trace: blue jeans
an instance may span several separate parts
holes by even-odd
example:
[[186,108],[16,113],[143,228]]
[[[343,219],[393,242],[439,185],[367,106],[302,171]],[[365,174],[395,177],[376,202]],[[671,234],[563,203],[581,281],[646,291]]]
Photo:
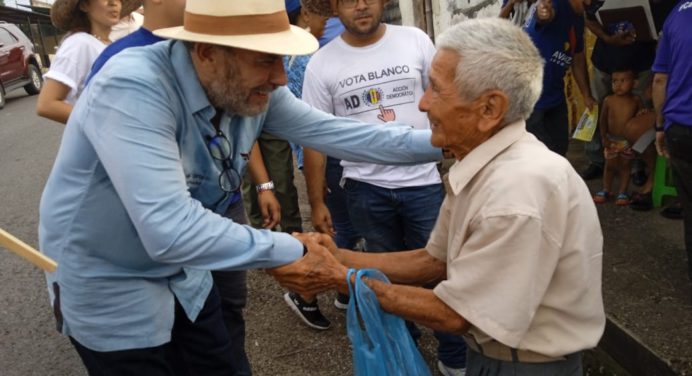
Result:
[[[444,191],[441,184],[393,189],[384,188],[347,178],[344,187],[348,203],[348,209],[355,230],[366,239],[366,252],[376,252],[397,251],[424,248],[437,219],[444,195]],[[435,331],[434,336],[438,339],[438,359],[447,366],[457,368],[465,366],[466,346],[462,337]],[[411,323],[406,322],[410,332],[415,341],[420,335],[420,331]]]
[[336,233],[334,241],[339,248],[353,249],[360,237],[353,227],[349,215],[346,195],[339,183],[341,179],[343,167],[340,164],[340,160],[329,157],[327,157],[326,174],[326,180],[327,186],[330,192],[325,196],[325,203],[330,212],[333,227]]
[[302,170],[303,168],[304,157],[303,148],[300,144],[290,143],[291,148],[294,156],[295,156],[298,169]]
[[365,238],[367,252],[380,252],[397,251],[424,248],[436,221],[443,198],[443,189],[441,184],[393,189],[385,188],[347,178],[344,187],[347,198],[349,215],[352,219],[355,230]]

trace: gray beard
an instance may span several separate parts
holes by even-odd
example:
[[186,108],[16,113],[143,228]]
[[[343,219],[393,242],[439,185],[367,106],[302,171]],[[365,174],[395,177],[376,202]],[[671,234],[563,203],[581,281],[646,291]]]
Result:
[[227,56],[227,60],[226,69],[220,72],[216,72],[217,79],[214,80],[204,89],[210,102],[214,107],[223,109],[227,113],[250,117],[258,115],[267,110],[268,104],[251,106],[247,101],[249,90],[241,86],[239,82],[232,78],[239,77],[240,73],[238,68],[232,56]]

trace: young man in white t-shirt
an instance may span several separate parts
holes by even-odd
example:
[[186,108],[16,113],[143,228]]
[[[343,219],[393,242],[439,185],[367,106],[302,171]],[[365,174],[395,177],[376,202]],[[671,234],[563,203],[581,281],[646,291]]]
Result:
[[[401,122],[419,129],[428,129],[430,125],[425,114],[419,111],[418,104],[428,83],[428,71],[435,49],[429,37],[418,28],[381,24],[385,0],[340,0],[331,2],[346,30],[316,53],[307,66],[303,88],[303,99],[318,109],[340,116],[386,125],[391,121]],[[436,220],[443,197],[443,188],[435,163],[401,166],[342,161],[343,171],[340,182],[345,192],[348,214],[355,231],[366,239],[366,252],[394,251],[424,247]],[[304,168],[312,210],[325,211],[321,198],[314,195],[324,192],[324,156],[306,149]],[[461,370],[465,364],[465,347],[462,338],[437,333],[440,341],[439,358],[446,375]],[[322,229],[331,226],[316,222],[315,228]],[[412,326],[414,336],[419,332]]]

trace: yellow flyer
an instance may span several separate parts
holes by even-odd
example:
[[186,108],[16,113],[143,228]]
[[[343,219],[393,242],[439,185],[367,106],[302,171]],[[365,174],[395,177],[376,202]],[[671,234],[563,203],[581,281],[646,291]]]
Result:
[[594,105],[592,109],[593,110],[585,109],[579,121],[573,134],[574,139],[583,141],[587,142],[591,141],[596,130],[598,122],[598,106]]

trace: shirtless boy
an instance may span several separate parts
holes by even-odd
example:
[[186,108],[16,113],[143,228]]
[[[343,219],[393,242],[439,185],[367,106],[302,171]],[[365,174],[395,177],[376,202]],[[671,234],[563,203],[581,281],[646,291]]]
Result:
[[611,73],[613,94],[605,97],[601,110],[599,127],[604,145],[605,165],[603,177],[603,189],[594,195],[594,202],[599,203],[604,203],[610,198],[614,175],[617,172],[619,179],[619,185],[618,194],[615,201],[616,205],[629,205],[630,199],[627,192],[630,178],[630,165],[634,154],[625,136],[628,121],[634,117],[644,107],[638,96],[631,93],[636,81],[636,73],[632,70],[616,70]]

